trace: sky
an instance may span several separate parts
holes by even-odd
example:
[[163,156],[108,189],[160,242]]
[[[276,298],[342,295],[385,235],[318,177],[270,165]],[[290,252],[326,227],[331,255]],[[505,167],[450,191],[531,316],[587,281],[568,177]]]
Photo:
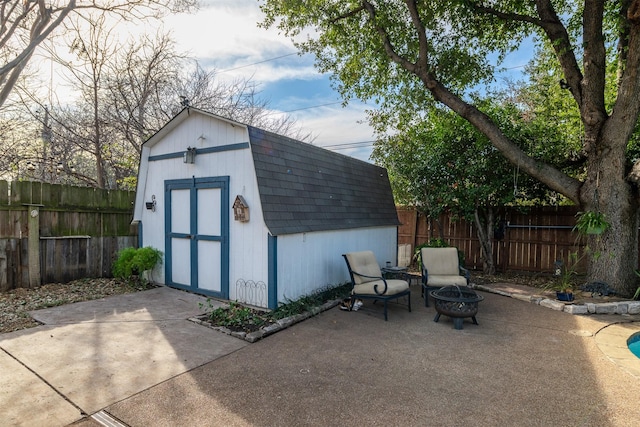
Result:
[[[177,48],[196,58],[206,70],[216,69],[218,79],[246,78],[257,84],[260,97],[267,100],[269,109],[287,114],[295,119],[303,134],[312,133],[313,144],[368,161],[374,137],[372,129],[368,126],[365,111],[368,107],[360,102],[353,101],[343,108],[340,96],[331,87],[328,75],[318,73],[313,64],[315,58],[311,55],[300,56],[290,40],[275,29],[258,28],[257,23],[263,21],[257,0],[201,0],[200,10],[194,14],[173,15],[164,19],[164,30],[170,31],[178,44]],[[349,148],[354,143],[359,149]]]
[[[285,114],[294,119],[302,134],[311,134],[313,144],[369,162],[375,135],[368,124],[366,110],[373,108],[357,100],[351,100],[347,106],[343,106],[341,96],[331,87],[329,74],[320,74],[314,66],[314,57],[310,55],[299,55],[292,42],[275,28],[265,29],[257,26],[263,19],[258,0],[200,0],[200,9],[195,13],[170,15],[163,18],[160,27],[155,20],[146,26],[120,27],[123,33],[134,37],[136,32],[170,32],[177,45],[177,51],[196,59],[206,71],[215,70],[217,79],[232,81],[236,79],[251,80],[257,87],[260,97],[268,102],[268,107],[274,115]],[[501,65],[508,69],[504,74],[517,79],[532,52],[529,48],[508,57]]]
[[[371,107],[353,99],[343,108],[339,94],[330,87],[329,75],[321,74],[314,68],[312,55],[300,56],[290,40],[275,29],[258,28],[257,23],[262,21],[263,17],[257,0],[202,0],[198,13],[174,15],[164,19],[164,29],[171,31],[178,44],[178,49],[187,52],[198,60],[205,69],[216,69],[220,79],[249,78],[258,85],[261,96],[269,102],[269,108],[277,112],[285,112],[295,119],[303,132],[312,134],[314,144],[367,161],[371,152],[374,135],[367,122],[366,110]],[[523,67],[531,55],[532,43],[526,43],[524,49],[511,55],[500,65],[506,69],[501,77],[521,78]]]

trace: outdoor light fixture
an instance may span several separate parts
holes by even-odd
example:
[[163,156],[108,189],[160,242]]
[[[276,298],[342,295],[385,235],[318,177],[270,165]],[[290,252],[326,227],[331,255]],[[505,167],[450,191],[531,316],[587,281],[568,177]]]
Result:
[[150,211],[155,212],[156,208],[156,199],[155,195],[152,195],[152,200],[151,202],[147,202],[145,203],[147,211],[148,210],[152,210]]
[[195,162],[196,152],[196,148],[194,147],[188,147],[186,151],[184,152],[183,157],[183,162],[187,164],[194,164]]

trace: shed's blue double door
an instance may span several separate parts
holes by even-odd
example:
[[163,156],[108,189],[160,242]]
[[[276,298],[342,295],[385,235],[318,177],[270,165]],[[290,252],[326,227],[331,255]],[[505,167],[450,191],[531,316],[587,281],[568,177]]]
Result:
[[229,177],[208,177],[165,181],[165,283],[170,286],[227,299],[229,294]]

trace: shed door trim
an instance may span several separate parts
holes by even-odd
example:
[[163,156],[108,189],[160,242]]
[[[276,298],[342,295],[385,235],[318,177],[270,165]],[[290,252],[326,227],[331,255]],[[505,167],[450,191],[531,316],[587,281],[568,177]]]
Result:
[[[228,299],[229,291],[229,176],[169,180],[165,181],[165,281],[168,286],[184,289],[221,298]],[[216,290],[208,289],[202,286],[206,278],[198,278],[199,266],[199,245],[205,242],[220,242],[219,275],[215,281],[219,280],[220,288]],[[198,219],[199,215],[198,190],[220,189],[220,213],[213,213],[212,217],[219,217],[219,233],[199,233]],[[188,232],[172,230],[172,194],[174,190],[189,190],[188,204],[189,220]],[[189,260],[189,283],[180,283],[174,279],[173,265],[174,257],[173,249],[174,239],[188,240]]]

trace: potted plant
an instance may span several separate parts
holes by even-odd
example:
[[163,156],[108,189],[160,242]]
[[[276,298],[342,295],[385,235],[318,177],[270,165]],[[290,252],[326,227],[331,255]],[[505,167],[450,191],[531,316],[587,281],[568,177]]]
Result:
[[570,302],[574,300],[574,296],[572,290],[572,288],[569,288],[562,291],[556,291],[556,297],[559,301]]
[[578,212],[576,224],[573,230],[582,235],[598,235],[604,233],[610,226],[607,220],[604,213],[591,211],[587,211],[583,212]]
[[571,281],[571,277],[575,273],[569,269],[565,269],[561,275],[558,280],[548,286],[547,289],[554,290],[556,294],[556,298],[560,301],[565,301],[569,302],[574,300],[573,289],[573,285]]
[[574,300],[573,289],[573,276],[577,274],[575,269],[578,263],[585,255],[578,257],[578,251],[569,253],[568,262],[566,266],[559,265],[556,269],[556,280],[545,287],[545,290],[551,290],[556,292],[556,298],[560,301],[565,301],[569,302]]

